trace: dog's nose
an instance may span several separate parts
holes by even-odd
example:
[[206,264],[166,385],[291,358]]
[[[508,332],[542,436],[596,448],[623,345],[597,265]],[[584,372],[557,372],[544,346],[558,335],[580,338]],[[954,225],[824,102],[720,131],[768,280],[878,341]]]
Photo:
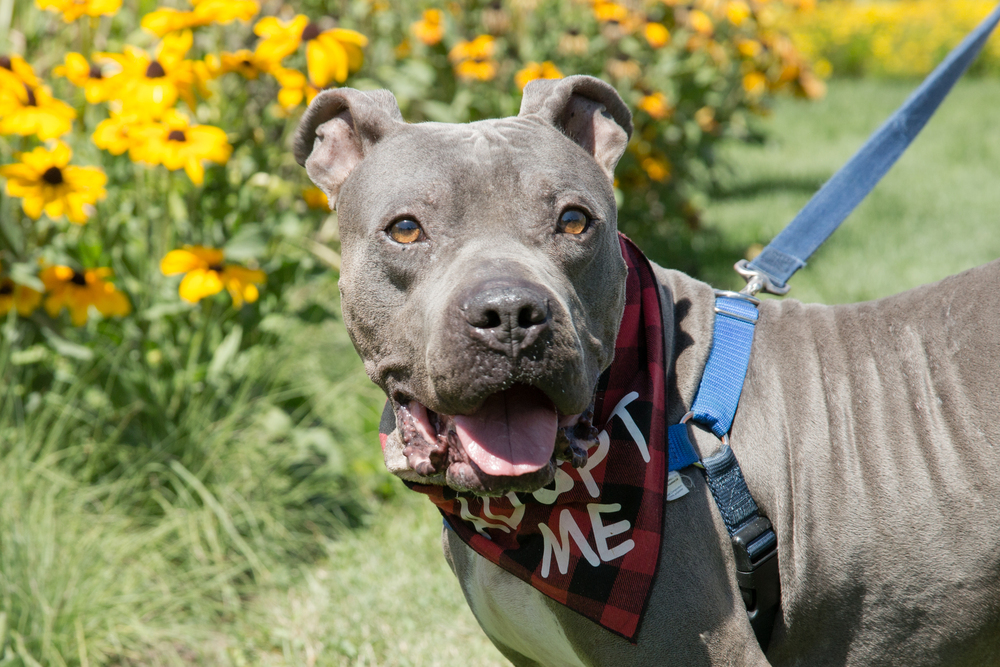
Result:
[[548,300],[543,292],[531,286],[512,284],[495,285],[476,291],[461,304],[461,310],[474,335],[487,343],[492,348],[515,357],[538,340],[539,336],[548,330],[550,317]]

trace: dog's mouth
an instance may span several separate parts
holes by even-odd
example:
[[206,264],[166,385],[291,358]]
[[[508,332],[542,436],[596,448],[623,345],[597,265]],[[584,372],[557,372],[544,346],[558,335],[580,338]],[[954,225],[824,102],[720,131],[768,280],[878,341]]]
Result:
[[448,486],[484,495],[499,495],[512,491],[534,491],[552,481],[558,461],[570,461],[574,467],[581,467],[587,463],[587,450],[596,443],[597,433],[591,422],[592,408],[578,415],[561,415],[551,400],[538,387],[516,384],[511,387],[488,396],[478,409],[467,415],[449,415],[432,411],[417,400],[402,398],[394,403],[397,424],[404,446],[403,453],[410,468],[421,476],[432,477],[443,474]]

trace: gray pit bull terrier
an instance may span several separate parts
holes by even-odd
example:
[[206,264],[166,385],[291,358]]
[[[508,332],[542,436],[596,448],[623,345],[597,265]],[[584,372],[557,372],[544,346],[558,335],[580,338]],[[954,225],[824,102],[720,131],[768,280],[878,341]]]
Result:
[[[766,658],[754,638],[736,580],[729,538],[700,473],[689,470],[690,493],[664,507],[658,567],[634,644],[560,604],[470,549],[452,530],[444,530],[444,549],[474,614],[493,643],[516,665],[1000,665],[1000,260],[942,281],[875,302],[831,307],[787,300],[762,302],[747,379],[730,437],[748,485],[778,535],[781,605]],[[591,77],[529,83],[518,117],[463,124],[405,124],[390,92],[341,89],[321,92],[303,118],[295,145],[296,157],[338,209],[343,257],[340,285],[344,320],[372,381],[386,391],[398,425],[385,444],[386,465],[402,479],[489,497],[535,492],[559,480],[561,467],[584,467],[598,443],[588,422],[599,376],[612,362],[625,296],[626,267],[617,235],[613,172],[631,134],[631,114],[612,87]],[[713,290],[695,279],[654,265],[664,324],[667,423],[675,425],[691,406],[713,338]],[[704,457],[720,448],[714,435],[692,427],[694,445]]]

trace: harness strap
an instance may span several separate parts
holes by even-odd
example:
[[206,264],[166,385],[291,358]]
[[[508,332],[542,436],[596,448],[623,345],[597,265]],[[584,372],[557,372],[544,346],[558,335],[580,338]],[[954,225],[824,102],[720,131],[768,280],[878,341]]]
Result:
[[978,54],[1000,19],[999,4],[939,65],[910,96],[903,105],[876,130],[858,151],[812,198],[781,233],[768,244],[758,256],[748,263],[741,259],[736,269],[749,280],[749,275],[762,274],[764,286],[770,292],[780,294],[787,292],[787,281],[837,228],[873,188],[898,159],[924,126],[954,85]]

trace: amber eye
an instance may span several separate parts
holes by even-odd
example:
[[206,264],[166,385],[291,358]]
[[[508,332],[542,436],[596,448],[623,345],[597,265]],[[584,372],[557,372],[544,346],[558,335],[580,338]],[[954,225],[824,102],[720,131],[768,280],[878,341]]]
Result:
[[588,228],[590,221],[589,216],[579,209],[568,209],[561,214],[559,221],[558,228],[560,232],[576,235],[582,234]]
[[389,236],[395,241],[402,244],[410,244],[422,239],[424,235],[421,226],[415,221],[411,219],[402,219],[395,222],[389,227],[388,232]]

